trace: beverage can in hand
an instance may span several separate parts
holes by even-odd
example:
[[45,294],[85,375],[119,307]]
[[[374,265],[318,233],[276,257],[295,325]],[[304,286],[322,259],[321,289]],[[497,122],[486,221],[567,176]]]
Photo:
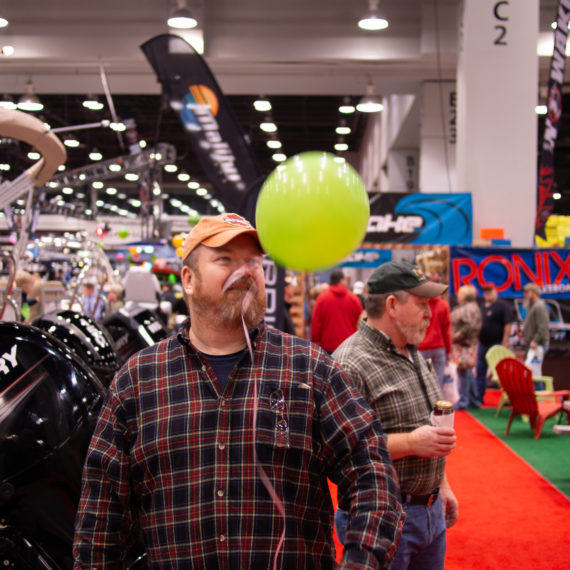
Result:
[[454,421],[454,412],[453,405],[450,401],[444,400],[438,400],[435,404],[434,409],[430,415],[430,421],[431,425],[436,426],[453,427]]

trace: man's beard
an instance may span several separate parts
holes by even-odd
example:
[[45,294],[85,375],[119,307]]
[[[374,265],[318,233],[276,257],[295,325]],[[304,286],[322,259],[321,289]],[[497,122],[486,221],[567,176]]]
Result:
[[[222,300],[216,300],[209,294],[196,273],[196,281],[193,294],[191,298],[192,307],[197,315],[208,320],[215,325],[219,327],[235,328],[242,325],[242,310],[245,323],[248,328],[252,328],[259,324],[264,317],[266,305],[264,292],[258,290],[251,294],[251,288],[258,289],[252,279],[245,278],[237,281],[222,295]],[[243,301],[246,296],[250,297],[244,308]]]
[[421,343],[425,336],[427,329],[429,325],[429,319],[423,319],[420,326],[407,325],[402,323],[398,321],[394,321],[396,326],[400,332],[405,338],[407,344],[414,345]]

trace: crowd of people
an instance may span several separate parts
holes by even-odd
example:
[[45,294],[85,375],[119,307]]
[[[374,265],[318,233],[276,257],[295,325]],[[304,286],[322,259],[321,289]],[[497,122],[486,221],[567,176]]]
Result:
[[[170,283],[163,284],[160,299],[188,317],[169,337],[132,355],[111,382],[86,458],[73,547],[74,568],[121,567],[134,548],[144,550],[147,568],[336,568],[333,529],[344,547],[340,568],[444,569],[447,531],[459,518],[459,505],[446,474],[446,457],[454,451],[458,439],[454,427],[432,424],[432,413],[454,375],[459,393],[453,407],[458,410],[481,406],[487,385],[486,351],[494,344],[509,344],[514,314],[489,282],[480,301],[474,286],[462,285],[452,308],[446,298],[447,286],[409,262],[385,262],[351,289],[346,273],[337,268],[308,294],[306,340],[296,333],[290,320],[283,332],[265,324],[264,254],[255,229],[235,213],[201,219],[184,241],[181,276],[183,300]],[[123,286],[82,280],[79,301],[84,312],[98,321],[124,304]],[[524,338],[530,347],[543,356],[548,348],[548,312],[536,287],[526,285]],[[37,301],[37,279],[21,271],[16,280],[29,311]],[[338,509],[333,512],[328,479],[338,486]],[[285,283],[287,311],[292,306],[292,280]]]
[[[45,313],[53,311],[56,305],[51,303],[44,307],[41,303],[46,291],[57,292],[57,308],[62,309],[68,307],[83,313],[98,322],[102,322],[107,316],[125,306],[125,288],[118,279],[106,281],[97,275],[86,275],[72,279],[61,270],[45,276],[19,269],[14,279],[14,286],[20,296],[20,320],[26,323],[31,323]],[[183,294],[176,291],[172,281],[163,281],[162,291],[157,292],[156,309],[166,328],[172,331],[176,325],[175,320],[178,315],[188,315],[188,309]],[[7,289],[8,283],[6,279],[0,283],[0,289]],[[164,310],[164,302],[168,302],[168,310]]]

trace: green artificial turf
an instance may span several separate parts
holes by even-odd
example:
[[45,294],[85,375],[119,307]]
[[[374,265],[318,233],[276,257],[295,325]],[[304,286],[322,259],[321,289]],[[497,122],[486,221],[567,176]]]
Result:
[[[539,439],[534,441],[534,434],[528,423],[524,423],[519,415],[514,418],[509,435],[504,435],[510,411],[509,407],[503,409],[497,418],[495,408],[483,408],[479,409],[469,409],[470,413],[554,485],[570,498],[570,435],[553,433],[553,424],[558,423],[559,415],[546,421]],[[561,423],[566,424],[566,416],[564,415]]]

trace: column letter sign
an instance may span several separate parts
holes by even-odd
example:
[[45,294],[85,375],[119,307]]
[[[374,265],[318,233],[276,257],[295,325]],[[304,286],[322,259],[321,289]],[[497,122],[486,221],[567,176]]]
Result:
[[506,14],[506,9],[509,5],[509,0],[501,0],[496,2],[493,8],[494,19],[501,23],[496,25],[495,25],[494,29],[498,31],[494,41],[494,45],[501,45],[506,46],[507,44],[506,38],[507,32],[507,28],[505,23],[508,22],[509,18]]

